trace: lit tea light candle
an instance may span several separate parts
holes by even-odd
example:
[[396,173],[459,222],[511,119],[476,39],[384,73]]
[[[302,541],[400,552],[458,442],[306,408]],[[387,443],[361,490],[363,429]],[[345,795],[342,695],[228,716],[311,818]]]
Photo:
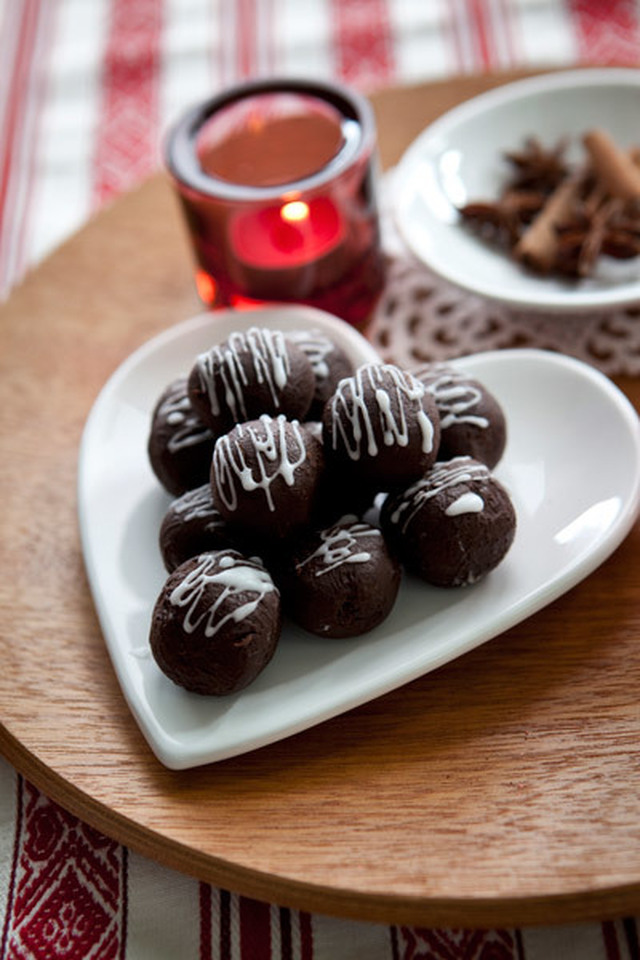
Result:
[[340,87],[303,81],[277,80],[247,84],[193,110],[178,124],[168,142],[167,162],[184,208],[197,262],[198,290],[209,305],[230,305],[248,300],[295,301],[315,305],[362,326],[383,286],[384,270],[374,189],[375,133],[372,110],[365,99]]
[[310,263],[331,253],[344,241],[346,234],[344,222],[336,205],[329,198],[316,198],[308,201],[300,200],[289,200],[279,206],[263,208],[255,211],[241,211],[234,217],[230,230],[232,247],[239,260],[245,265],[271,270],[290,270]]

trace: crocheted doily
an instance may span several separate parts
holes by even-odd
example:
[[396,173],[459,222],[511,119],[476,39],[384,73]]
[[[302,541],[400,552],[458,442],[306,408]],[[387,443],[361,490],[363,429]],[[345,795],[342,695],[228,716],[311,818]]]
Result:
[[565,315],[522,313],[459,289],[434,274],[405,249],[395,229],[387,207],[390,191],[386,190],[383,182],[382,204],[383,243],[390,257],[387,282],[367,334],[385,361],[409,366],[416,363],[450,359],[467,354],[502,348],[531,347],[562,352],[594,365],[608,375],[640,375],[640,304],[607,312]]

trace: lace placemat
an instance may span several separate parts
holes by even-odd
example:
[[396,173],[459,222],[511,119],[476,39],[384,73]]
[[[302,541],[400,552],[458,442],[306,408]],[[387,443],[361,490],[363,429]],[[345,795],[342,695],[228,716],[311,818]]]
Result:
[[405,248],[395,228],[388,206],[390,192],[388,176],[383,183],[382,208],[383,241],[390,258],[387,283],[367,334],[385,361],[408,366],[421,362],[440,361],[480,351],[519,347],[547,349],[567,354],[594,365],[609,376],[622,375],[640,376],[640,304],[605,312],[569,315],[540,314],[515,311],[462,290],[435,275]]

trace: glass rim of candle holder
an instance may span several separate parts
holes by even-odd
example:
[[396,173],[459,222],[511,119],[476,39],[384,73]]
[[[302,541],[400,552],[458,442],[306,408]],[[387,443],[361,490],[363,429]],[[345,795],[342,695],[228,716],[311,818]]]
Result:
[[[376,145],[376,123],[373,108],[366,97],[350,87],[331,81],[289,77],[270,77],[237,84],[190,108],[174,123],[165,141],[164,157],[167,170],[176,181],[203,196],[230,202],[267,201],[282,198],[283,194],[294,191],[302,193],[315,190],[331,182],[367,152],[374,152]],[[296,94],[317,100],[332,107],[357,127],[357,135],[347,136],[335,154],[317,170],[307,175],[273,185],[253,185],[231,181],[204,170],[199,161],[194,144],[199,132],[212,117],[226,108],[256,96],[278,94]]]

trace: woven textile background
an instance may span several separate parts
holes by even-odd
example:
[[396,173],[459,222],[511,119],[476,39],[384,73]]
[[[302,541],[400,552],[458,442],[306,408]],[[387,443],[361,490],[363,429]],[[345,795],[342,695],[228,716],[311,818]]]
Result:
[[390,84],[409,83],[457,74],[518,67],[589,63],[637,64],[640,50],[640,7],[636,0],[349,0],[73,0],[0,0],[0,127],[0,290],[5,296],[24,271],[115,196],[134,186],[158,166],[163,133],[183,107],[237,80],[276,73],[341,79],[367,92]]

